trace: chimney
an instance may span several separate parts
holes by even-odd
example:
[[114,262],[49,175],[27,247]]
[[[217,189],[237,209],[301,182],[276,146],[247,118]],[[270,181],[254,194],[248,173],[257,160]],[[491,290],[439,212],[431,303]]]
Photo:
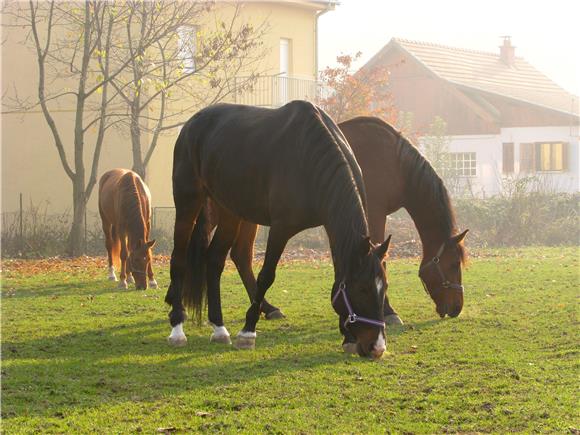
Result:
[[511,45],[511,36],[501,36],[503,39],[503,44],[500,48],[500,58],[502,62],[508,66],[513,66],[515,61],[515,47]]

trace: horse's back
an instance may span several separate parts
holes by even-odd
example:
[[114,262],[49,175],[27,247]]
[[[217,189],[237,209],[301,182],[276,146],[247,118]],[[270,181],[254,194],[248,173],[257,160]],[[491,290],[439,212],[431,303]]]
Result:
[[[282,204],[272,198],[285,198],[287,206],[296,205],[308,197],[306,179],[295,175],[304,158],[303,131],[310,122],[322,122],[315,106],[308,102],[296,101],[277,109],[269,109],[251,106],[220,104],[203,109],[187,122],[178,139],[174,153],[174,191],[192,183],[190,175],[199,182],[212,198],[235,214],[248,220],[262,224],[269,224],[272,214],[277,211],[272,210],[273,203]],[[317,115],[319,120],[313,120]]]
[[151,214],[151,195],[147,186],[138,174],[131,170],[122,168],[115,168],[104,173],[101,177],[99,183],[99,210],[102,218],[113,222],[118,219],[123,201],[123,196],[129,194],[134,190],[130,187],[134,185],[137,187],[144,217],[149,219]]

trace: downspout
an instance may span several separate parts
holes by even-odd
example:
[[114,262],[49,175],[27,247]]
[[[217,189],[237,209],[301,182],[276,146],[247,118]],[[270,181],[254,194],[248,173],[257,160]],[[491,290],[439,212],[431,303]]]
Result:
[[334,9],[335,3],[330,1],[329,1],[327,5],[323,10],[316,12],[315,17],[315,44],[314,51],[315,55],[314,70],[314,79],[317,83],[318,79],[318,54],[319,50],[318,45],[319,40],[318,23],[318,18],[324,14]]

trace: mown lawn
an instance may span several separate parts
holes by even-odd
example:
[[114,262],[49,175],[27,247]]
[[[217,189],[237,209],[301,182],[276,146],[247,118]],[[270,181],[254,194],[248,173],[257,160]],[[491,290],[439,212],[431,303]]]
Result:
[[[578,342],[579,249],[572,248],[533,248],[490,251],[472,260],[463,278],[467,288],[465,309],[458,319],[439,320],[416,275],[417,259],[390,261],[390,293],[393,304],[407,325],[388,329],[388,352],[378,363],[342,354],[336,318],[328,301],[333,269],[326,261],[284,263],[268,298],[283,308],[288,317],[282,321],[260,321],[256,351],[242,351],[209,343],[210,328],[187,326],[189,342],[185,348],[170,348],[164,340],[168,334],[167,309],[163,302],[164,290],[120,291],[104,280],[105,270],[74,268],[64,263],[62,271],[4,265],[2,284],[2,432],[7,433],[190,433],[194,432],[295,433],[413,433],[530,431],[576,433],[580,427],[578,411]],[[233,336],[240,329],[247,304],[238,276],[230,265],[224,275],[223,295],[226,323]],[[164,288],[168,281],[168,268],[159,266],[158,279]]]

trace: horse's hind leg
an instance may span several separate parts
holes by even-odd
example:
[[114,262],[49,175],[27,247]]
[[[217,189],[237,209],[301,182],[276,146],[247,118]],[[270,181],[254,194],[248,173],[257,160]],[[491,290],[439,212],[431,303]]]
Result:
[[[147,263],[147,271],[148,281],[148,286],[153,289],[157,289],[158,288],[158,284],[154,277],[153,269],[152,268],[152,261]],[[151,233],[151,220],[149,219],[147,226],[147,239],[148,241]]]
[[113,237],[114,230],[112,225],[104,222],[102,226],[105,237],[105,242],[107,251],[108,259],[108,279],[111,281],[117,281],[114,269],[114,255],[116,246],[116,242]]
[[[171,310],[169,314],[170,325],[172,326],[172,330],[168,340],[169,343],[176,346],[182,346],[186,344],[187,339],[183,331],[183,324],[186,319],[182,296],[182,287],[185,277],[187,257],[187,249],[194,225],[203,204],[203,196],[194,192],[182,193],[184,192],[174,192],[174,197],[176,209],[176,214],[174,230],[174,247],[171,258],[170,269],[170,284],[164,301],[172,306]],[[187,183],[192,183],[189,179]]]
[[260,308],[266,292],[274,281],[277,265],[288,241],[297,231],[289,228],[272,225],[268,238],[264,263],[257,280],[257,289],[255,297],[250,307],[247,311],[245,324],[242,330],[238,334],[236,342],[236,347],[241,348],[254,348],[256,337],[256,325],[259,319]]
[[221,306],[220,281],[229,249],[230,249],[240,227],[240,219],[234,216],[222,209],[220,209],[218,226],[207,251],[207,283],[208,315],[209,321],[214,330],[209,341],[230,344],[231,344],[230,335],[224,325]]
[[[250,222],[242,221],[238,234],[233,244],[230,256],[236,267],[248,294],[251,302],[254,298],[257,286],[255,277],[252,268],[253,250],[257,232],[258,226]],[[285,317],[279,308],[271,305],[265,298],[262,303],[261,310],[267,319],[279,319]]]

